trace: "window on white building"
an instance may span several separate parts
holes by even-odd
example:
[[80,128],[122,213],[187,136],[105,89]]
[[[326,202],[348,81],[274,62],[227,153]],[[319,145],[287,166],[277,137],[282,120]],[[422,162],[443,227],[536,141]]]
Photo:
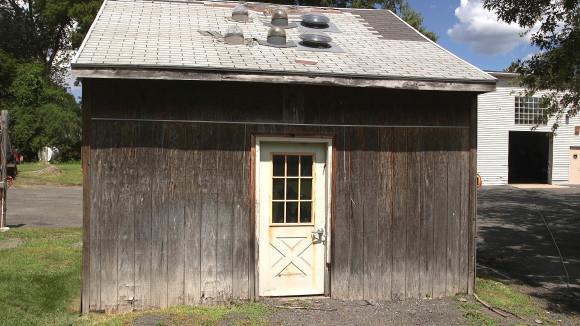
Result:
[[546,109],[540,106],[541,99],[538,97],[515,97],[515,124],[535,125],[536,124],[545,124],[543,121],[543,117]]

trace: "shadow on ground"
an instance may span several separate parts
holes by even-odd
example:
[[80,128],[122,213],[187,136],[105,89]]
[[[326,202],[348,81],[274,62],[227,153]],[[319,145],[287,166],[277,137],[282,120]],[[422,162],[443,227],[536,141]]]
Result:
[[[531,295],[547,301],[550,309],[564,313],[580,314],[580,187],[553,189],[545,189],[523,190],[508,186],[481,188],[478,192],[478,243],[477,258],[480,272],[498,274],[524,286],[524,291]],[[565,270],[546,224],[547,223],[563,256]]]

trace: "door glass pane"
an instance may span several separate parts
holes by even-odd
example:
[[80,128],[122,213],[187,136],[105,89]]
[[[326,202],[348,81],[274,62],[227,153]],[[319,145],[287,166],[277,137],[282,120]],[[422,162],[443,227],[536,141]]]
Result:
[[300,199],[303,200],[303,199],[310,200],[312,197],[312,179],[308,178],[309,179],[301,179],[300,182]]
[[283,200],[284,198],[284,178],[274,178],[273,181],[273,197],[271,197],[275,200]]
[[287,202],[286,205],[286,223],[297,223],[298,221],[298,202]]
[[272,223],[284,223],[284,202],[272,202]]
[[298,176],[298,162],[299,156],[295,155],[288,155],[287,158],[287,176]]
[[287,186],[286,193],[286,199],[289,200],[297,200],[298,198],[298,179],[286,179]]
[[313,215],[312,208],[314,179],[313,172],[313,154],[289,154],[281,153],[272,156],[273,171],[272,182],[272,223],[311,223],[313,219]]
[[284,155],[274,155],[273,158],[273,175],[276,176],[284,176],[284,166],[285,160]]
[[300,163],[301,167],[301,171],[300,175],[303,176],[312,176],[312,167],[313,163],[312,160],[312,156],[301,156],[301,161]]
[[300,222],[303,223],[310,223],[312,219],[311,210],[311,202],[300,202]]

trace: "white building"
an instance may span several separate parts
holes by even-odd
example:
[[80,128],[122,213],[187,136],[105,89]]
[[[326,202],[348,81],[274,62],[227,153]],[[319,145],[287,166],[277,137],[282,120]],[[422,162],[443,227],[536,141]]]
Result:
[[559,128],[552,133],[553,118],[547,125],[539,125],[534,131],[535,119],[543,113],[539,105],[540,93],[534,97],[525,97],[524,89],[514,86],[514,79],[518,74],[499,72],[488,72],[498,79],[496,92],[479,95],[478,102],[478,172],[484,185],[502,185],[510,183],[543,183],[564,184],[569,183],[580,184],[580,117],[571,118],[567,117],[561,119]]

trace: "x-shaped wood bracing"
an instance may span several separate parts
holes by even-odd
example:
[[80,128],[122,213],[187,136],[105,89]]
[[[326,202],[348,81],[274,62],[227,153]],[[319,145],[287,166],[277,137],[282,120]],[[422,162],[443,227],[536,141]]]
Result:
[[271,268],[278,272],[274,274],[278,277],[294,275],[296,274],[288,274],[282,275],[283,272],[292,265],[305,276],[308,276],[311,266],[310,262],[304,257],[304,255],[312,245],[310,238],[304,237],[280,237],[275,239],[275,244],[270,242],[270,246],[282,256],[272,264]]

